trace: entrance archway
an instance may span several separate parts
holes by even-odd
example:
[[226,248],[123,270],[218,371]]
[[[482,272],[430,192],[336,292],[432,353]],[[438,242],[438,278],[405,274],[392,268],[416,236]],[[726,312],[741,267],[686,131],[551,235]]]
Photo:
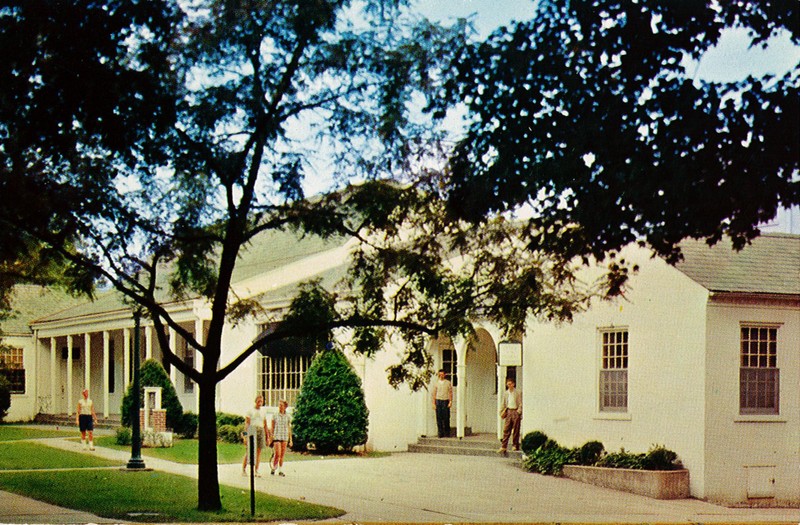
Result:
[[497,433],[497,402],[498,398],[497,379],[497,355],[495,341],[488,331],[482,328],[477,328],[475,336],[466,347],[466,401],[465,405],[466,417],[466,427],[471,429],[473,433]]

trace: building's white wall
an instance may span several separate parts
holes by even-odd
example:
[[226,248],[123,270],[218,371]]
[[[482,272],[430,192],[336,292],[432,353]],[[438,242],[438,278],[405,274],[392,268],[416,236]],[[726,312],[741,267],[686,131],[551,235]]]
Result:
[[[366,403],[369,410],[369,434],[367,448],[371,450],[384,451],[407,451],[408,444],[416,442],[420,434],[435,435],[436,431],[435,415],[430,405],[430,392],[426,390],[414,392],[405,384],[396,389],[389,385],[386,369],[391,365],[399,363],[401,357],[400,353],[391,345],[375,354],[372,358],[354,358],[354,365],[362,380]],[[424,426],[428,428],[428,432],[420,432],[421,418],[425,421]]]
[[[800,504],[800,307],[778,306],[768,307],[743,304],[712,304],[708,310],[708,341],[707,434],[706,438],[707,476],[706,496],[711,500],[732,503],[748,501],[748,472],[751,467],[771,467],[768,478],[773,480],[774,501],[796,504]],[[780,325],[778,332],[778,367],[780,371],[780,414],[776,416],[739,416],[739,391],[740,323],[776,323]]]
[[35,416],[37,407],[36,390],[36,382],[35,365],[37,356],[34,350],[34,342],[32,337],[16,336],[4,336],[2,342],[6,346],[23,349],[23,362],[26,372],[26,386],[24,394],[12,394],[10,407],[4,421],[12,422],[23,421],[29,421]]
[[[634,452],[645,452],[654,444],[663,445],[676,452],[691,473],[691,491],[694,496],[703,497],[704,463],[703,459],[705,306],[708,292],[659,259],[651,260],[646,252],[628,251],[624,257],[640,264],[640,272],[631,278],[629,290],[624,297],[610,302],[596,302],[589,311],[576,316],[571,325],[535,324],[529,329],[524,341],[524,401],[523,434],[540,429],[564,446],[579,446],[590,440],[600,440],[610,452],[622,448]],[[610,327],[628,328],[629,335],[628,413],[619,415],[598,412],[598,400],[600,358],[600,341],[597,329]]]

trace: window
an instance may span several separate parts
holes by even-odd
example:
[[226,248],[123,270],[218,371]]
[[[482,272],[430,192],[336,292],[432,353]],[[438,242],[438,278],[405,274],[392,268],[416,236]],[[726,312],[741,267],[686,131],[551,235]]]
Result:
[[457,354],[455,348],[442,348],[442,368],[445,372],[446,379],[450,380],[453,387],[457,387]]
[[0,365],[5,369],[4,373],[6,377],[11,384],[11,394],[25,394],[25,373],[23,355],[23,349],[19,348],[7,348],[0,351]]
[[602,351],[599,390],[599,408],[601,412],[627,412],[628,406],[628,330],[614,330],[612,331],[602,331]]
[[[194,368],[194,349],[189,345],[187,341],[182,339],[182,359],[185,364],[191,368]],[[183,392],[188,394],[194,392],[194,381],[187,375],[182,373],[183,381]]]
[[259,392],[263,395],[266,406],[277,406],[280,400],[285,399],[291,406],[295,405],[306,372],[312,359],[311,355],[303,354],[301,355],[285,355],[272,357],[266,356],[260,356],[259,379]]
[[774,326],[763,326],[743,325],[740,329],[740,414],[779,414],[779,370],[777,366],[777,336],[778,328]]

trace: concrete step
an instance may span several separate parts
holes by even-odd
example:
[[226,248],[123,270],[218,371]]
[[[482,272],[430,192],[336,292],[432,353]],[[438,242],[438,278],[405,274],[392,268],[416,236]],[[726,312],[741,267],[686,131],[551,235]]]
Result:
[[[484,434],[460,438],[445,438],[423,437],[419,438],[418,443],[409,445],[408,452],[479,456],[493,456],[504,457],[498,453],[499,446],[499,442],[496,437],[488,434]],[[518,451],[508,450],[505,456],[512,459],[521,460],[522,454]]]
[[446,447],[469,448],[474,448],[496,450],[499,446],[499,441],[490,437],[482,438],[446,438],[424,437],[419,438],[418,445]]

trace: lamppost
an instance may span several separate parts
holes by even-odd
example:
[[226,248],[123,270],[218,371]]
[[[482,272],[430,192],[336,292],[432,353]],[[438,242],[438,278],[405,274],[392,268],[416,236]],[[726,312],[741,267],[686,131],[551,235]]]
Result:
[[132,422],[132,444],[131,457],[127,464],[127,469],[145,469],[145,464],[141,456],[140,410],[139,396],[140,386],[140,322],[141,312],[139,308],[134,309],[134,333],[133,358],[133,385],[132,385],[135,413],[131,414]]

